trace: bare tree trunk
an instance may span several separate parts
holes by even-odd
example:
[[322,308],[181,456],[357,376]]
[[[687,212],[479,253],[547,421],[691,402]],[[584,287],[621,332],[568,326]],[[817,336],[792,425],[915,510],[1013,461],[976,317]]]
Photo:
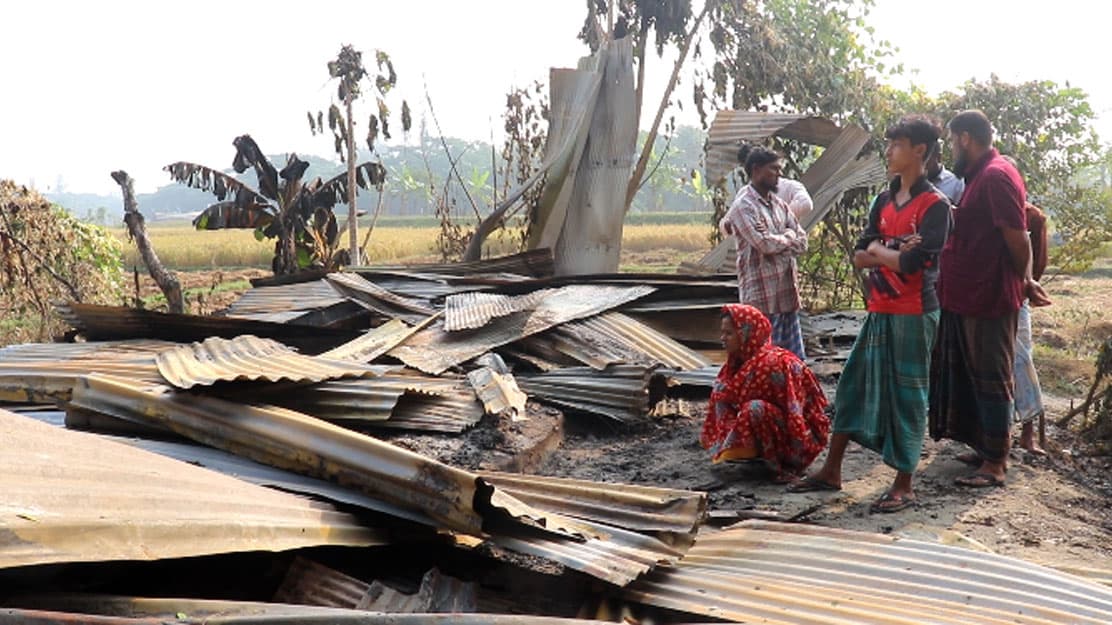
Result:
[[348,173],[348,199],[349,211],[348,220],[349,242],[350,264],[357,267],[360,263],[360,258],[357,231],[357,213],[356,202],[357,198],[356,177],[356,162],[352,98],[350,92],[345,99],[346,110],[348,125],[347,131]]
[[139,211],[135,197],[132,178],[123,170],[112,172],[111,177],[121,186],[125,211],[124,220],[128,228],[130,236],[134,239],[144,262],[151,276],[162,291],[168,301],[169,313],[184,313],[184,302],[181,287],[175,273],[164,268],[155,251],[146,233],[144,217]]
[[652,125],[648,133],[640,156],[635,166],[627,188],[625,210],[628,211],[641,184],[641,180],[645,173],[655,140],[671,95],[678,83],[679,75],[688,53],[702,23],[709,11],[713,3],[707,2],[688,33],[663,96]]

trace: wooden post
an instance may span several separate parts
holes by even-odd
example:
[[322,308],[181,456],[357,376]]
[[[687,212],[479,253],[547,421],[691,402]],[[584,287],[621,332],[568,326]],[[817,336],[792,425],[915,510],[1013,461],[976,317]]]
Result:
[[348,175],[348,198],[349,212],[348,221],[350,262],[353,267],[361,264],[357,233],[357,212],[356,203],[357,197],[356,178],[354,125],[352,101],[350,90],[345,98],[345,102],[348,125],[347,129]]
[[130,236],[134,239],[151,276],[162,291],[168,302],[169,312],[180,314],[184,313],[184,302],[181,287],[175,273],[164,268],[157,255],[146,233],[144,216],[139,212],[135,197],[132,178],[123,170],[112,172],[111,177],[121,186],[125,211],[124,220],[128,228]]

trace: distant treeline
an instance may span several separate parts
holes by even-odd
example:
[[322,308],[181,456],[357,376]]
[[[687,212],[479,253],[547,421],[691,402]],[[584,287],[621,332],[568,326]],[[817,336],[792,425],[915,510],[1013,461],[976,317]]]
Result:
[[[434,200],[448,189],[449,203],[454,206],[454,213],[464,219],[475,214],[469,203],[475,201],[481,215],[489,212],[492,205],[514,187],[514,182],[505,180],[499,146],[492,152],[491,144],[450,138],[446,140],[455,159],[460,180],[452,176],[452,184],[445,185],[451,173],[450,163],[438,138],[425,136],[416,145],[379,147],[377,152],[388,172],[381,219],[389,218],[392,224],[436,225]],[[672,139],[658,138],[653,159],[653,177],[641,188],[626,223],[688,223],[700,219],[706,220],[710,209],[709,196],[699,176],[705,132],[693,127],[679,127]],[[198,213],[214,201],[213,195],[177,184],[166,184],[153,193],[137,195],[140,208],[150,219]],[[122,216],[121,200],[112,196],[66,192],[45,194],[51,201],[64,207],[78,217],[94,223],[115,224]],[[327,179],[343,171],[343,164],[314,156],[298,154],[310,164],[306,179],[318,176]],[[357,206],[370,216],[378,203],[378,193],[361,192]],[[254,172],[249,170],[238,177],[254,186]],[[270,156],[278,168],[285,164],[286,154]],[[360,154],[359,161],[371,159],[376,155]],[[218,169],[223,163],[201,163]],[[497,171],[492,171],[492,163],[497,164]]]

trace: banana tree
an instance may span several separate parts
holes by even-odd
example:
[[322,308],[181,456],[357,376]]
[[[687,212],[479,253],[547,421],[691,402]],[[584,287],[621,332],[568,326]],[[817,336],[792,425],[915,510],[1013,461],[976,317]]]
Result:
[[[193,188],[212,193],[218,199],[193,220],[193,226],[199,230],[213,230],[238,228],[255,230],[256,237],[276,239],[272,269],[276,275],[289,274],[311,267],[335,268],[348,262],[347,251],[340,249],[338,229],[333,207],[345,200],[349,191],[348,172],[324,181],[318,177],[307,183],[301,182],[309,165],[294,154],[289,154],[285,167],[278,171],[249,135],[241,135],[232,142],[237,150],[232,169],[240,175],[250,168],[256,173],[257,185],[252,187],[230,175],[205,166],[187,162],[175,162],[165,167],[173,180]],[[385,178],[385,168],[378,162],[365,162],[356,166],[355,184],[365,189],[380,186]]]

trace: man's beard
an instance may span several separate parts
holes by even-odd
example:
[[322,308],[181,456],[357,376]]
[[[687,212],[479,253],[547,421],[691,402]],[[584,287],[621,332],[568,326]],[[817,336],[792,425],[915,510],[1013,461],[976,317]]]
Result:
[[955,158],[952,169],[952,173],[959,178],[965,178],[969,164],[966,151],[961,148],[955,148]]

